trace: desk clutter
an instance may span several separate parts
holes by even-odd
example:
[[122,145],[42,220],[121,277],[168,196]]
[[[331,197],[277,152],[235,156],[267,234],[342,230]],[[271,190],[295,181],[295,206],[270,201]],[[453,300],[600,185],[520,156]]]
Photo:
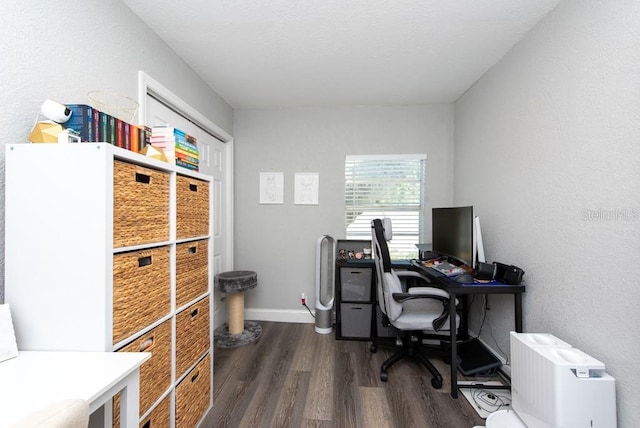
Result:
[[519,267],[498,262],[488,263],[478,262],[475,269],[463,264],[458,263],[446,257],[441,256],[436,253],[429,253],[430,259],[422,259],[421,264],[462,283],[487,282],[496,281],[500,283],[511,285],[519,285],[522,281],[525,271]]

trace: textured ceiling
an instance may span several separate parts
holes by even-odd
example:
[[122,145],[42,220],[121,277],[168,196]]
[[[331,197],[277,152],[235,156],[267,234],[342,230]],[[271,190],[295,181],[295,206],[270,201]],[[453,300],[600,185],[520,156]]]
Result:
[[363,105],[387,105],[453,102],[488,70],[542,18],[555,7],[559,0],[182,0],[122,0],[221,96],[234,108],[264,108]]

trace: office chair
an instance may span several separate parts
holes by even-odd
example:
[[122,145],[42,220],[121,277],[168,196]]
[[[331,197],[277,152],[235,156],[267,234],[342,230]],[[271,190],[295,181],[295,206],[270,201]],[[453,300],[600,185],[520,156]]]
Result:
[[[431,385],[438,390],[442,385],[442,376],[434,366],[421,352],[427,346],[423,345],[423,338],[445,339],[450,336],[436,333],[449,331],[449,317],[448,313],[449,295],[445,290],[427,286],[406,287],[406,277],[427,285],[429,280],[415,271],[396,271],[392,269],[387,242],[392,239],[391,219],[385,218],[372,220],[372,239],[376,272],[378,302],[385,318],[397,330],[396,351],[382,364],[380,376],[382,381],[388,381],[388,369],[404,357],[412,357],[424,366],[432,375]],[[375,341],[371,348],[371,352],[377,352]],[[401,278],[405,278],[404,284]]]

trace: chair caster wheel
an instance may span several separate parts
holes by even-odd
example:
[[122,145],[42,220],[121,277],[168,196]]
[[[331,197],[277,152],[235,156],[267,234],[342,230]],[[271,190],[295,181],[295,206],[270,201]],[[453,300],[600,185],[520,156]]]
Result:
[[370,347],[370,352],[372,353],[376,353],[377,351],[377,346],[374,344],[373,343]]
[[388,379],[388,375],[386,371],[382,371],[380,375],[380,377],[381,381],[386,382]]
[[442,379],[436,378],[432,378],[431,380],[431,384],[435,389],[439,389],[441,388],[443,384]]

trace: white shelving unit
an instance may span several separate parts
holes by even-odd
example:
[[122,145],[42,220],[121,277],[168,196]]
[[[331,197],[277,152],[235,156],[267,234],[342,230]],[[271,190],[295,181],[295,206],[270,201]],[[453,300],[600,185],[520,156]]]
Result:
[[[144,388],[153,389],[151,406],[141,406],[141,424],[151,417],[169,420],[169,426],[195,426],[212,407],[213,333],[209,321],[214,308],[212,295],[213,267],[208,255],[198,273],[207,277],[204,288],[188,293],[186,301],[176,279],[181,247],[190,247],[187,254],[197,250],[213,254],[212,215],[208,205],[212,198],[211,177],[159,161],[104,143],[77,144],[15,144],[6,146],[5,302],[10,305],[19,349],[24,350],[117,351],[143,340],[139,348],[155,346],[154,329],[170,325],[170,343],[165,343],[170,369],[154,367],[153,356],[141,369],[141,405]],[[135,225],[160,216],[169,229],[161,240],[122,246],[114,245],[122,217],[114,218],[114,210],[121,213],[123,206],[115,207],[114,201],[122,189],[114,185],[114,171],[121,164],[156,172],[168,178],[168,206],[157,210],[137,206],[144,200],[144,192],[126,207]],[[114,290],[128,282],[128,276],[120,277],[114,271],[114,264],[120,257],[140,255],[140,260],[158,250],[169,254],[168,277],[159,282],[166,283],[167,303],[158,316],[148,314],[149,308],[143,298],[124,314],[114,307]],[[178,238],[179,215],[189,215],[190,210],[178,210],[180,192],[185,183],[200,192],[206,192],[206,210],[194,210],[206,224],[205,232]],[[150,370],[170,370],[168,386],[145,385],[145,366]],[[114,325],[124,315],[135,331],[122,338],[114,338]],[[192,400],[184,400],[182,391],[208,401],[197,408],[190,408]],[[153,317],[153,321],[137,326],[136,321],[144,315]],[[175,347],[177,343],[201,343],[193,349]],[[148,283],[134,287],[143,297]],[[105,407],[105,413],[110,420],[110,409]],[[175,370],[179,361],[180,371]]]

